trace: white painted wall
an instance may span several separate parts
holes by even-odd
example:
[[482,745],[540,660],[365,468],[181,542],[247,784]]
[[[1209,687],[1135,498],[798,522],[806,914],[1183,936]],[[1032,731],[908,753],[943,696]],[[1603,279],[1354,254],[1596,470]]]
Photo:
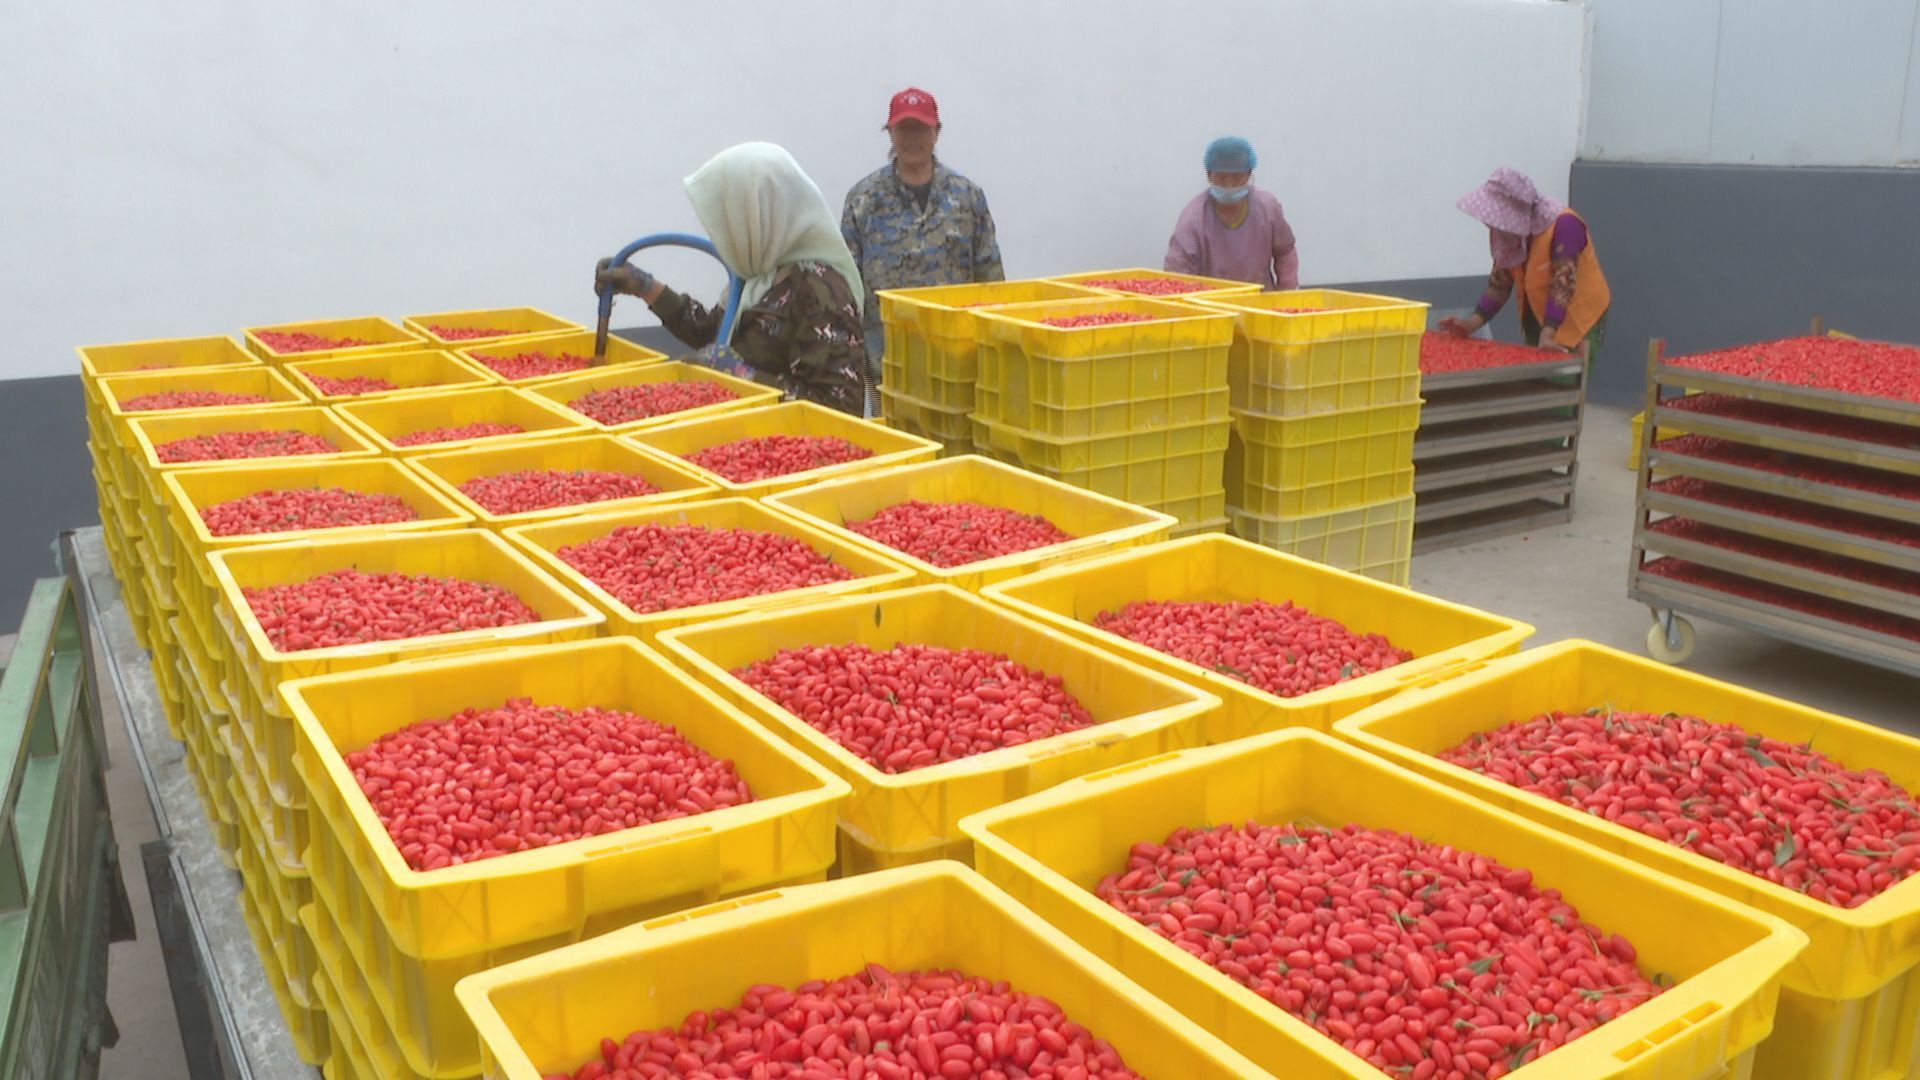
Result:
[[1920,0],[1586,0],[1593,10],[1592,67],[1583,156],[1605,160],[1784,166],[1888,166],[1920,164]]
[[[73,344],[213,333],[295,319],[530,303],[590,322],[592,262],[640,233],[696,226],[679,181],[712,153],[734,142],[761,138],[788,145],[837,207],[848,185],[884,161],[883,115],[889,93],[912,82],[936,92],[948,121],[942,156],[988,190],[1011,276],[1159,263],[1176,211],[1201,185],[1200,154],[1213,134],[1245,133],[1263,157],[1257,181],[1278,191],[1296,225],[1309,282],[1477,274],[1485,267],[1485,236],[1452,202],[1498,164],[1530,170],[1547,190],[1564,194],[1582,113],[1583,8],[1556,0],[1215,0],[1203,7],[1156,0],[1108,0],[1098,5],[976,0],[960,7],[870,0],[699,3],[332,0],[290,4],[189,0],[153,5],[71,0],[8,6],[0,44],[0,378],[70,373]],[[716,294],[721,276],[698,255],[648,260],[670,282]],[[617,321],[651,321],[632,301]]]

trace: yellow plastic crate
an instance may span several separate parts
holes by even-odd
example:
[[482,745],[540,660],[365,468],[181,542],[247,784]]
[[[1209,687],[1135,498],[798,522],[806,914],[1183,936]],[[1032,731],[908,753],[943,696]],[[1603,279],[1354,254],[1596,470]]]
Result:
[[974,319],[979,309],[998,305],[1103,296],[1099,291],[1042,280],[1021,280],[880,291],[877,295],[886,342],[882,364],[883,388],[925,403],[929,408],[966,411],[974,406],[974,382],[978,374]]
[[[1628,468],[1636,472],[1640,467],[1640,451],[1645,415],[1644,410],[1633,415],[1630,422],[1630,437],[1628,451]],[[1673,428],[1664,428],[1656,430],[1654,438],[1655,442],[1688,434],[1685,430]],[[1687,391],[1688,396],[1700,391]]]
[[224,751],[224,745],[212,733],[232,721],[221,686],[224,678],[224,660],[209,649],[197,624],[188,614],[186,604],[175,617],[170,631],[179,654],[177,666],[182,686],[187,689],[190,702],[210,735],[206,749]]
[[[1333,721],[1460,665],[1515,652],[1534,631],[1531,625],[1346,573],[1216,533],[1141,547],[1003,582],[984,591],[987,598],[1146,667],[1202,687],[1222,697],[1224,706],[1204,733],[1207,743],[1223,742],[1283,727],[1328,728]],[[1321,616],[1337,620],[1353,632],[1380,634],[1415,656],[1405,663],[1297,697],[1283,698],[1091,625],[1097,616],[1137,601],[1291,602]]]
[[[133,417],[171,416],[221,409],[284,407],[310,404],[299,388],[266,364],[220,368],[199,368],[177,371],[140,372],[99,378],[94,387],[101,394],[101,428],[95,433],[106,435],[114,448],[126,446],[125,425]],[[145,395],[180,391],[207,391],[263,397],[269,401],[250,404],[205,406],[176,409],[128,411],[123,403]]]
[[[868,593],[909,584],[915,575],[901,563],[752,500],[735,498],[693,502],[572,517],[509,529],[504,535],[607,615],[610,633],[631,635],[649,641],[668,629],[756,611],[767,611],[853,593]],[[855,575],[848,580],[722,602],[644,614],[636,612],[558,556],[559,549],[603,537],[619,527],[646,525],[695,525],[714,529],[741,528],[795,538]]]
[[[1322,289],[1310,289],[1252,295],[1202,298],[1201,305],[1235,314],[1236,330],[1230,361],[1233,407],[1284,416],[1397,404],[1417,398],[1420,384],[1419,347],[1430,304],[1389,297]],[[1289,314],[1286,309],[1321,309]]]
[[[458,311],[404,317],[403,324],[408,330],[436,346],[466,348],[482,343],[497,343],[582,333],[585,327],[532,307],[511,307],[507,308]],[[495,330],[504,332],[484,338],[449,338],[438,332],[442,328],[460,330]]]
[[[292,361],[283,365],[286,372],[316,401],[328,404],[379,399],[398,395],[487,386],[497,382],[491,374],[445,350],[422,349],[369,356],[350,356],[325,359]],[[392,384],[396,389],[355,395],[328,394],[322,391],[309,376],[343,379],[358,377],[378,378]]]
[[1672,973],[1678,985],[1586,1035],[1509,1074],[1517,1080],[1600,1076],[1657,1080],[1745,1075],[1754,1048],[1772,1026],[1782,973],[1806,944],[1806,937],[1789,924],[1723,899],[1704,889],[1635,866],[1311,731],[1288,729],[1078,779],[1055,790],[969,818],[962,827],[975,841],[980,870],[1027,906],[1262,1067],[1289,1080],[1378,1079],[1380,1071],[1308,1025],[1100,900],[1092,890],[1103,876],[1123,870],[1132,844],[1161,841],[1177,827],[1306,820],[1400,831],[1535,871],[1537,885],[1560,889],[1585,919],[1634,942],[1644,971]]
[[1326,413],[1290,420],[1245,413],[1236,414],[1234,434],[1224,458],[1224,484],[1242,510],[1266,516],[1293,517],[1412,495],[1414,478],[1412,449],[1419,418],[1419,403],[1348,413]]
[[[1052,480],[1182,518],[1198,515],[1217,517],[1224,514],[1223,470],[1230,428],[1226,423],[1209,423],[1082,440],[1056,440],[1017,431],[977,417],[973,422],[980,453]],[[1195,500],[1209,501],[1211,510],[1194,510]]]
[[[362,536],[245,547],[210,554],[221,595],[215,617],[235,646],[230,687],[253,714],[238,718],[258,725],[249,733],[270,763],[285,768],[292,751],[291,714],[279,712],[277,687],[290,679],[359,670],[413,657],[480,650],[502,645],[578,640],[598,634],[605,618],[501,538],[482,530],[458,530],[449,532]],[[296,652],[281,652],[268,641],[241,590],[305,581],[322,574],[351,568],[368,573],[422,573],[486,582],[507,589],[541,617],[539,622],[390,641],[370,642]],[[280,775],[272,778],[277,787],[290,788]]]
[[1255,294],[1261,291],[1262,285],[1230,279],[1208,277],[1150,268],[1133,268],[1124,270],[1092,271],[1053,277],[1047,280],[1089,289],[1109,295],[1122,296],[1142,295],[1108,287],[1091,284],[1092,282],[1113,279],[1143,278],[1178,281],[1203,286],[1190,292],[1152,296],[1153,299],[1182,301],[1207,297]]
[[[171,525],[163,476],[168,472],[296,460],[308,463],[377,456],[378,450],[328,408],[313,406],[278,407],[258,406],[128,419],[128,440],[125,457],[129,474],[122,491],[135,493],[140,534],[152,538]],[[178,439],[222,433],[249,431],[300,431],[327,439],[338,450],[324,454],[170,463],[160,461],[157,447]],[[171,547],[155,552],[163,558],[172,555]]]
[[[1176,519],[1176,523],[1170,530],[1168,539],[1190,535],[1198,531],[1220,531],[1226,529],[1228,521],[1225,511],[1225,492],[1219,489],[1185,498],[1140,504],[1149,509],[1170,515]],[[1209,528],[1197,528],[1204,525]]]
[[277,957],[262,914],[258,909],[251,893],[243,888],[239,891],[240,909],[260,962],[263,974],[286,1023],[296,1055],[306,1064],[322,1067],[332,1054],[332,1040],[327,1014],[320,1008],[303,1008],[293,997],[289,980]]
[[[1046,566],[1163,539],[1174,522],[1173,517],[1078,489],[984,457],[971,455],[825,482],[769,498],[768,504],[909,567],[924,581],[975,589]],[[864,520],[884,509],[910,500],[977,503],[1043,516],[1075,538],[1063,543],[950,568],[939,567],[865,537],[846,527],[847,522]]]
[[[242,335],[246,348],[255,355],[269,362],[321,359],[338,356],[363,356],[396,351],[413,351],[427,346],[427,342],[417,334],[383,317],[369,316],[352,318],[313,320],[244,329]],[[334,338],[367,341],[366,345],[295,352],[279,352],[268,345],[257,336],[262,331],[305,333]]]
[[[284,375],[270,366],[256,362],[251,365],[234,365],[216,368],[199,367],[176,370],[136,372],[102,377],[94,385],[102,394],[105,413],[119,423],[135,417],[167,416],[213,409],[262,408],[272,406],[312,404],[307,394]],[[152,393],[207,391],[264,397],[269,401],[246,404],[129,411],[124,406],[125,402]]]
[[[1151,671],[958,589],[936,584],[687,626],[661,635],[661,646],[685,667],[853,786],[851,797],[840,810],[843,824],[863,845],[883,852],[904,853],[961,840],[956,825],[964,815],[1059,783],[1069,777],[1197,743],[1202,729],[1221,703],[1215,695]],[[1060,678],[1096,720],[1092,726],[1076,731],[899,774],[886,774],[754,690],[730,673],[788,648],[846,642],[883,650],[904,643],[985,650]]]
[[678,1026],[693,1011],[733,1006],[755,984],[788,986],[855,973],[874,962],[896,971],[956,969],[1052,1000],[1074,1021],[1113,1045],[1130,1068],[1145,1076],[1207,1080],[1248,1080],[1260,1071],[1019,906],[964,866],[943,862],[844,881],[770,891],[652,921],[467,979],[457,990],[461,1004],[481,1033],[484,1075],[502,1080],[539,1080],[598,1059],[601,1037],[624,1038],[629,1031]]
[[[320,964],[315,986],[333,1027],[335,1051],[344,1048],[355,1076],[368,1080],[425,1080],[424,1076],[409,1064],[398,1035],[393,1030],[371,993],[362,991],[342,994],[337,986],[366,987],[380,975],[364,970],[355,956],[346,930],[329,910],[324,899],[317,897],[315,903],[302,909],[301,920],[313,940]],[[330,1074],[326,1080],[344,1080]]]
[[1223,534],[1228,525],[1228,518],[1223,514],[1217,517],[1209,518],[1199,518],[1188,523],[1183,520],[1183,524],[1175,526],[1170,535],[1170,539],[1182,539],[1187,537],[1208,534]]
[[883,386],[880,391],[883,417],[895,428],[941,442],[943,449],[951,451],[963,444],[971,445],[972,419],[969,407],[941,407]]
[[[1061,439],[1116,434],[1158,426],[1226,419],[1227,352],[1232,338],[1232,316],[1225,311],[1186,304],[1115,296],[1107,299],[1058,301],[1010,306],[980,311],[975,318],[979,373],[974,414],[1005,425]],[[1049,327],[1044,319],[1104,313],[1128,313],[1151,316],[1149,321],[1085,327]]]
[[1612,709],[1693,714],[1768,737],[1808,743],[1851,767],[1878,769],[1909,790],[1920,790],[1920,740],[1707,678],[1590,642],[1564,641],[1482,666],[1454,671],[1455,677],[1353,715],[1336,725],[1335,733],[1380,756],[1495,806],[1605,850],[1622,873],[1643,865],[1805,930],[1813,944],[1786,972],[1775,1034],[1760,1049],[1753,1075],[1759,1080],[1831,1080],[1906,1077],[1920,1074],[1920,877],[1910,877],[1857,908],[1844,910],[1554,801],[1522,791],[1432,756],[1478,733],[1553,710]]
[[291,769],[291,763],[276,766],[266,761],[253,741],[246,723],[229,724],[223,749],[233,776],[233,798],[245,803],[264,859],[278,870],[272,882],[282,908],[291,911],[312,901],[311,874],[307,866],[312,836],[310,803],[303,786],[290,790],[275,787],[269,776],[277,768],[283,771]]
[[[837,476],[868,472],[894,465],[932,460],[940,448],[937,443],[855,418],[844,413],[809,402],[789,402],[648,429],[626,436],[638,446],[683,462],[687,468],[730,495],[759,498]],[[777,435],[836,437],[873,451],[870,458],[758,481],[736,483],[684,460],[687,454],[738,440]]]
[[1248,444],[1293,451],[1306,451],[1314,474],[1328,473],[1332,479],[1345,479],[1340,470],[1314,457],[1316,448],[1347,441],[1369,440],[1370,457],[1381,460],[1398,460],[1402,466],[1410,462],[1413,436],[1420,426],[1421,399],[1416,399],[1391,405],[1286,417],[1235,409],[1232,413],[1234,430]]
[[[665,362],[640,366],[629,365],[541,381],[530,386],[527,392],[543,398],[577,416],[583,424],[602,431],[625,433],[778,403],[782,395],[780,390],[694,364],[682,362]],[[572,408],[572,402],[593,392],[616,387],[664,382],[701,382],[717,384],[737,394],[735,399],[618,424],[606,424]]]
[[[303,866],[286,867],[272,863],[272,852],[254,808],[236,780],[230,793],[238,810],[240,842],[236,851],[237,869],[280,968],[285,975],[294,1004],[305,1010],[319,1010],[322,1006],[312,995],[311,980],[319,966],[312,939],[298,920],[299,906],[313,903],[310,877]],[[300,905],[290,908],[285,905],[292,892],[304,897]]]
[[[515,380],[507,379],[487,363],[487,358],[502,355],[509,356],[535,352],[550,355],[568,354],[591,358],[594,352],[595,334],[592,330],[576,333],[561,333],[532,340],[520,339],[500,343],[470,342],[454,353],[486,372],[494,382],[523,387],[539,384],[553,379],[569,377],[572,373],[536,376]],[[610,335],[603,365],[608,367],[665,362],[670,358],[665,354]]]
[[378,455],[378,449],[355,429],[344,423],[330,407],[313,407],[248,407],[129,419],[128,431],[131,441],[128,446],[134,476],[139,482],[138,498],[149,508],[166,496],[158,476],[166,471],[237,466],[241,464],[287,461],[296,458],[274,457],[218,461],[162,463],[155,448],[168,442],[196,436],[232,432],[292,430],[325,437],[340,449],[333,454],[299,455],[296,460],[308,463]]
[[[162,475],[174,535],[183,547],[174,565],[194,567],[197,582],[204,583],[206,605],[212,605],[215,580],[205,556],[212,551],[268,543],[281,543],[369,532],[391,534],[465,527],[472,517],[428,482],[398,462],[386,459],[349,459],[309,463],[295,457],[284,464],[260,464],[221,468],[169,470]],[[214,537],[200,515],[206,508],[268,490],[330,489],[396,496],[416,512],[417,521]]]
[[974,440],[981,446],[1025,467],[1055,472],[1088,470],[1198,454],[1222,455],[1227,448],[1231,425],[1224,420],[1169,425],[1101,436],[1061,438],[1040,434],[976,416],[973,423]]
[[[285,687],[285,700],[297,715],[299,765],[312,798],[314,887],[372,976],[370,990],[415,1070],[435,1075],[469,1075],[478,1065],[473,1029],[452,1003],[453,985],[466,974],[642,919],[737,892],[823,875],[834,859],[834,811],[848,787],[632,638],[589,642],[442,658],[345,676],[300,681]],[[524,697],[552,706],[621,708],[673,726],[705,751],[733,762],[757,801],[704,814],[425,872],[408,867],[341,756],[409,724]]]
[[[527,441],[444,453],[425,454],[408,458],[405,465],[424,476],[481,525],[495,530],[588,513],[607,513],[707,497],[717,493],[717,487],[696,475],[692,468],[673,459],[643,451],[624,440],[603,433]],[[507,514],[494,514],[462,492],[459,486],[475,479],[511,472],[548,470],[617,472],[639,476],[661,490],[654,494]]]
[[405,1077],[405,1064],[397,1057],[378,1059],[357,1030],[352,1019],[356,1013],[365,1013],[370,1007],[362,995],[352,995],[353,1009],[348,1008],[348,997],[338,989],[338,982],[326,966],[327,956],[317,943],[338,937],[338,931],[322,926],[326,916],[319,912],[315,904],[301,910],[301,920],[308,933],[316,939],[317,950],[321,953],[322,965],[312,982],[313,992],[327,1018],[331,1036],[331,1054],[322,1067],[323,1080],[390,1080]]
[[226,335],[189,338],[165,339],[76,347],[85,389],[91,394],[93,390],[92,380],[103,376],[151,370],[178,370],[260,364],[260,359]]
[[[442,452],[578,433],[589,429],[583,419],[572,412],[520,390],[497,385],[484,388],[342,403],[334,408],[385,454],[404,456]],[[524,430],[519,432],[401,447],[394,440],[419,431],[477,423],[515,424]]]
[[1229,503],[1227,509],[1233,534],[1256,544],[1404,587],[1409,582],[1415,499],[1411,496],[1300,517],[1275,517],[1249,513]]
[[175,567],[176,587],[181,596],[181,615],[188,631],[181,642],[182,649],[198,668],[208,703],[231,716],[222,687],[228,679],[228,660],[231,649],[217,623],[214,611],[215,598],[199,579],[200,570],[192,566]]

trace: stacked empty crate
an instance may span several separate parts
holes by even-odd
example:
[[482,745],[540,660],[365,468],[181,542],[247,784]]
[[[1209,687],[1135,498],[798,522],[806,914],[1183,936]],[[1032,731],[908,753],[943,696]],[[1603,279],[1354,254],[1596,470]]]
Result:
[[1422,347],[1422,393],[1425,403],[1415,447],[1417,501],[1414,551],[1436,550],[1570,521],[1586,392],[1586,361],[1577,356],[1479,339],[1464,339],[1436,333],[1427,336]]
[[1330,290],[1301,290],[1204,299],[1198,303],[1232,316],[1236,327],[1229,360],[1233,433],[1225,460],[1224,479],[1232,531],[1244,540],[1404,586],[1409,578],[1414,512],[1413,442],[1422,421],[1418,353],[1428,305],[1386,297]]
[[[1220,529],[1225,525],[1225,493],[1221,483],[1229,425],[1226,369],[1233,322],[1228,314],[1193,305],[1114,293],[1104,297],[1006,306],[980,312],[975,319],[979,372],[972,428],[976,451],[1058,481],[1176,517],[1176,535]],[[1094,279],[1128,283],[1132,278]],[[1219,284],[1198,279],[1204,289]]]
[[945,454],[965,454],[973,449],[971,422],[978,369],[974,324],[976,312],[1004,305],[1099,296],[1097,291],[1038,279],[883,291],[878,295],[885,338],[881,400],[883,415],[893,427],[939,442]]

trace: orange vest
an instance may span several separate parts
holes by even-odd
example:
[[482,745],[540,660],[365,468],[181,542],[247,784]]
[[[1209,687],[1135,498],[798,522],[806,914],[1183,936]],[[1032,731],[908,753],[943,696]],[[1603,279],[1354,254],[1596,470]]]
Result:
[[[1610,306],[1610,292],[1595,252],[1595,246],[1589,232],[1588,244],[1576,259],[1575,289],[1556,337],[1558,343],[1567,349],[1577,349]],[[1554,230],[1550,227],[1547,231],[1532,238],[1526,263],[1514,269],[1521,311],[1537,321],[1543,321],[1551,279],[1551,244]],[[1571,214],[1584,223],[1572,210],[1566,210]]]

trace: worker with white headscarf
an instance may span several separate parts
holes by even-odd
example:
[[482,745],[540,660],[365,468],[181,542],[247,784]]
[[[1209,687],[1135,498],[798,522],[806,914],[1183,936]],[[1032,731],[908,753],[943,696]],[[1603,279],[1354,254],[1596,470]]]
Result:
[[786,150],[768,143],[745,143],[719,153],[684,182],[698,219],[726,266],[745,281],[740,312],[730,342],[715,342],[724,312],[672,290],[644,270],[632,266],[610,267],[605,259],[596,270],[594,286],[643,299],[675,337],[701,353],[691,361],[737,373],[785,391],[789,395],[860,416],[866,403],[862,281],[836,221],[819,189]]
[[1527,342],[1550,351],[1576,354],[1591,363],[1603,338],[1610,291],[1583,219],[1567,206],[1539,192],[1529,177],[1509,168],[1500,168],[1482,185],[1459,200],[1458,208],[1488,228],[1493,269],[1475,312],[1464,319],[1452,317],[1441,320],[1441,329],[1460,336],[1470,335],[1492,320],[1517,291],[1522,332]]

